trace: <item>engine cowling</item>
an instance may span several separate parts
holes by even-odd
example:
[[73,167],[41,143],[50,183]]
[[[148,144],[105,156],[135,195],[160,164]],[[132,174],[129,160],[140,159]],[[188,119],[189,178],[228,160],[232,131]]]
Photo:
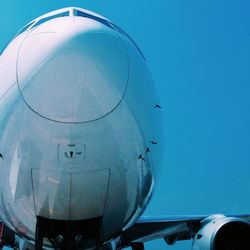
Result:
[[250,224],[246,221],[242,219],[238,218],[230,217],[226,217],[223,215],[213,215],[208,217],[201,222],[201,228],[196,234],[194,238],[193,245],[193,250],[226,250],[230,249],[237,250],[245,250],[250,249]]

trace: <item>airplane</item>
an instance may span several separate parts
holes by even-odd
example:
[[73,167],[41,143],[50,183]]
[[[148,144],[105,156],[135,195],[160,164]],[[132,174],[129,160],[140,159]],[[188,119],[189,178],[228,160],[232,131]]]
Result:
[[219,214],[198,216],[154,217],[146,217],[142,216],[152,196],[159,173],[163,148],[162,135],[163,131],[162,118],[162,108],[144,55],[133,39],[122,29],[108,19],[85,9],[74,7],[69,7],[54,11],[36,18],[19,31],[0,54],[0,219],[0,245],[23,250],[61,249],[63,250],[76,249],[117,250],[129,247],[133,250],[143,250],[145,242],[163,238],[169,246],[180,240],[193,240],[193,250],[216,250],[233,249],[242,250],[250,248],[250,215],[226,215]]

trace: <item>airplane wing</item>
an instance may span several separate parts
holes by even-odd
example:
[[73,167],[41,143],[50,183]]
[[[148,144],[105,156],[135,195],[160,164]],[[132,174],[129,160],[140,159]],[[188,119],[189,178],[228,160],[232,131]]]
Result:
[[[193,249],[204,249],[202,250],[210,249],[211,246],[223,246],[220,244],[229,244],[229,246],[236,245],[249,246],[250,250],[250,241],[249,237],[250,233],[250,215],[237,215],[229,216],[219,215],[205,216],[201,215],[201,216],[164,217],[160,218],[156,217],[141,217],[134,225],[123,232],[121,236],[120,247],[122,248],[130,246],[135,250],[140,250],[144,249],[143,243],[152,240],[163,238],[168,245],[173,245],[176,241],[192,239],[197,247]],[[244,248],[236,248],[239,249],[246,249]],[[226,249],[224,248],[218,248],[219,249]]]

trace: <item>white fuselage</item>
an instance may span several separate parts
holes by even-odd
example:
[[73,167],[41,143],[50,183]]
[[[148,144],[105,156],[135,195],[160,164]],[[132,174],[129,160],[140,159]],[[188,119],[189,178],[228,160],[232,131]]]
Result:
[[36,216],[59,220],[83,220],[98,217],[102,217],[104,239],[109,239],[117,235],[123,229],[133,223],[143,211],[149,200],[155,180],[154,168],[159,164],[158,160],[161,154],[161,111],[155,107],[158,102],[154,87],[145,60],[130,38],[98,21],[87,17],[74,16],[72,10],[68,16],[51,19],[33,28],[29,28],[14,38],[0,57],[0,154],[0,218],[12,229],[27,238],[34,239]]

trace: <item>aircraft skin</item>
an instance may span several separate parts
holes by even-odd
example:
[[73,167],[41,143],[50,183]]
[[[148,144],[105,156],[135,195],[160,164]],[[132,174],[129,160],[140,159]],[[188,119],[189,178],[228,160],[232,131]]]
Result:
[[[95,20],[75,14],[77,8],[66,8],[38,18],[30,28],[15,37],[0,56],[0,111],[0,152],[2,156],[0,160],[0,191],[1,195],[0,210],[0,217],[9,228],[29,239],[35,239],[36,216],[57,220],[67,220],[74,221],[102,217],[104,241],[110,239],[137,219],[146,207],[154,187],[155,177],[154,167],[158,167],[162,148],[161,141],[161,111],[155,105],[159,104],[152,80],[145,59],[129,37]],[[52,19],[36,26],[36,22],[57,14],[68,12],[67,16]]]
[[109,20],[97,14],[83,9],[73,7],[59,10],[43,15],[26,25],[12,40],[0,55],[0,216],[0,248],[7,245],[17,249],[31,250],[52,249],[98,249],[113,250],[130,247],[134,250],[144,250],[144,242],[162,237],[170,246],[178,240],[193,239],[193,250],[250,249],[250,235],[249,215],[224,216],[224,215],[145,218],[141,216],[149,201],[155,185],[163,151],[162,139],[162,109],[145,59],[139,48],[127,33]]

